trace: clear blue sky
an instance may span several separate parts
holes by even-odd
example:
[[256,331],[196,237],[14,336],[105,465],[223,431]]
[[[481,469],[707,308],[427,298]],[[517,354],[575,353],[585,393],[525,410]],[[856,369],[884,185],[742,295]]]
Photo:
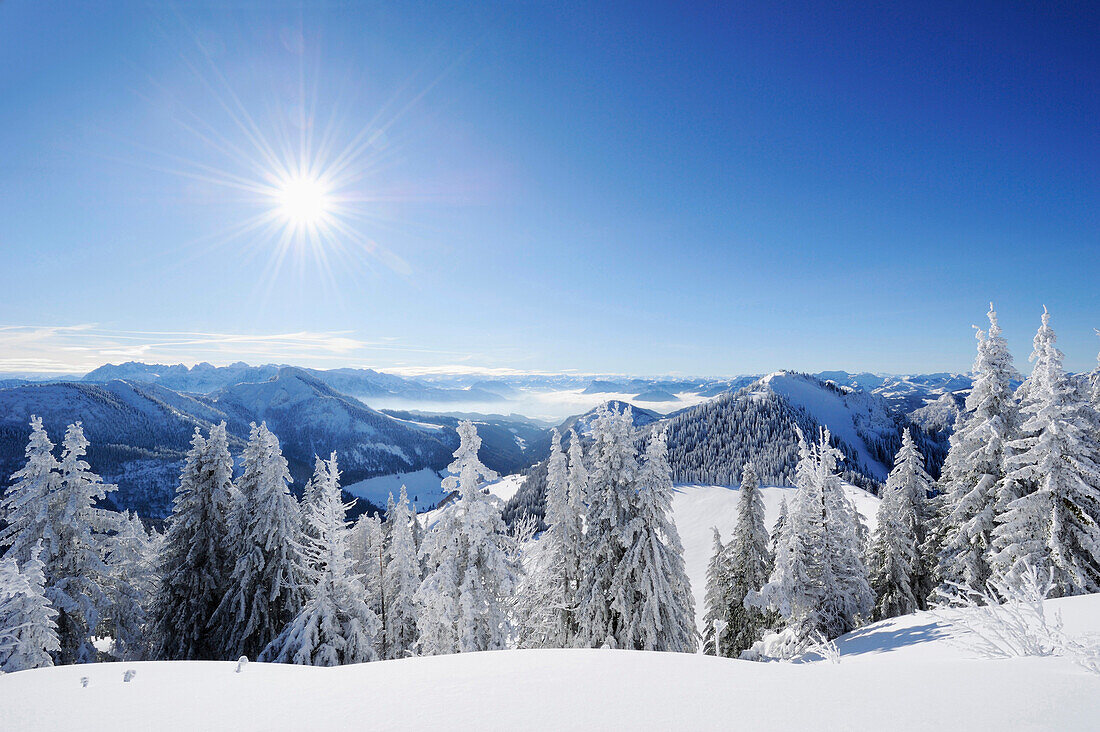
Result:
[[[970,324],[981,323],[992,299],[1023,369],[1043,303],[1050,307],[1070,369],[1093,368],[1100,324],[1100,21],[1094,3],[795,3],[476,3],[178,3],[0,2],[0,327],[0,370],[73,368],[107,360],[243,360],[385,367],[445,366],[635,373],[734,374],[786,368],[906,372],[968,369],[974,356]],[[280,157],[306,139],[341,150],[363,133],[343,182],[343,232],[314,243],[297,241],[279,258],[279,231],[266,228],[231,237],[225,233],[273,207],[268,199],[225,182],[256,179],[267,165],[253,142],[262,138]]]

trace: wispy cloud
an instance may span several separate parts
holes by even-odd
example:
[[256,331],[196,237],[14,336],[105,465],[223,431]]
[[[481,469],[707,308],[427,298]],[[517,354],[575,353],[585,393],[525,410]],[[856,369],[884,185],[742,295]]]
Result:
[[471,354],[423,347],[390,337],[367,341],[348,331],[308,331],[262,334],[174,331],[136,331],[101,328],[94,323],[60,326],[0,325],[0,372],[84,373],[106,363],[134,360],[150,363],[183,363],[189,365],[205,361],[220,365],[240,360],[252,363],[280,363],[319,367],[364,366],[384,367],[390,364],[406,362],[412,354],[424,360],[464,361],[473,358]]

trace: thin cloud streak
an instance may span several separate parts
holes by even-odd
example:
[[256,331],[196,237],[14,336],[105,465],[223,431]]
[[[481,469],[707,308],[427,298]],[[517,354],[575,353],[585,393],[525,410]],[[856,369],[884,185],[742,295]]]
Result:
[[144,362],[193,365],[202,361],[222,365],[238,361],[324,367],[341,367],[361,364],[384,368],[387,364],[406,360],[401,354],[433,355],[450,361],[474,359],[473,354],[403,344],[391,337],[365,341],[349,331],[242,334],[212,332],[115,330],[102,328],[93,323],[64,326],[0,325],[0,372],[80,373],[89,371],[106,363],[131,360]]

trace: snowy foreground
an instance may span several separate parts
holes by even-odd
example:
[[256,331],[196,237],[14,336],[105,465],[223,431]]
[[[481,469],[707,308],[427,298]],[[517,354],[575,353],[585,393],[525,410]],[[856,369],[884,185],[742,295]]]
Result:
[[[387,729],[848,729],[1095,729],[1100,715],[1100,678],[1063,657],[987,659],[965,645],[965,632],[926,612],[871,625],[837,639],[841,663],[765,664],[693,655],[599,650],[502,651],[379,662],[333,669],[249,663],[238,674],[236,662],[163,662],[102,664],[41,669],[0,676],[0,730]],[[713,525],[727,537],[735,525],[738,490],[724,486],[680,485],[673,499],[673,514],[685,547],[685,560],[700,614]],[[1100,631],[1100,594],[1047,602],[1048,608],[1062,612],[1066,634],[1077,639]],[[878,499],[855,488],[847,488],[865,522],[872,526]],[[762,488],[769,526],[774,521],[781,499],[793,497],[794,489]],[[503,499],[515,492],[519,479],[511,475],[489,489]]]
[[[382,662],[330,669],[249,663],[237,674],[235,662],[160,662],[62,667],[21,672],[0,677],[0,729],[194,730],[347,729],[862,729],[1094,729],[1100,716],[1100,678],[1062,657],[982,660],[949,637],[958,632],[925,613],[871,625],[840,639],[841,663],[764,664],[684,654],[596,650],[499,651]],[[1067,634],[1100,632],[1100,594],[1048,602],[1063,613]],[[126,683],[123,674],[131,669],[137,673]]]

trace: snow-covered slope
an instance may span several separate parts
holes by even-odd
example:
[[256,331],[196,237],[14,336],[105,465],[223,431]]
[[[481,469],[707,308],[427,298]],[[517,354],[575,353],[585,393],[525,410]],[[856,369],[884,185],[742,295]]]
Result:
[[751,391],[768,391],[784,398],[793,406],[803,410],[845,443],[854,453],[846,456],[873,478],[883,481],[890,470],[872,446],[877,441],[894,439],[898,431],[895,417],[884,400],[870,393],[829,384],[811,376],[784,371],[768,375],[746,388]]
[[[684,546],[684,558],[695,601],[697,627],[702,627],[704,605],[706,568],[713,548],[713,527],[718,528],[725,542],[729,540],[737,523],[737,505],[740,495],[738,487],[707,485],[678,485],[673,500],[673,517]],[[765,506],[765,523],[770,531],[778,516],[780,504],[785,497],[790,504],[797,492],[793,487],[761,487],[761,493]],[[869,529],[875,528],[879,498],[847,484],[844,488]]]
[[[322,729],[423,730],[758,729],[783,730],[1093,730],[1100,715],[1100,678],[1061,657],[978,660],[948,640],[954,629],[934,623],[924,614],[870,626],[840,639],[841,663],[765,664],[696,655],[602,650],[501,651],[389,661],[330,669],[249,663],[238,672],[234,662],[161,662],[73,666],[20,672],[0,677],[0,730],[184,730],[207,729],[257,730]],[[1100,595],[1050,601],[1065,615],[1067,631],[1076,634],[1100,631]],[[127,670],[136,672],[128,683],[123,677]]]

